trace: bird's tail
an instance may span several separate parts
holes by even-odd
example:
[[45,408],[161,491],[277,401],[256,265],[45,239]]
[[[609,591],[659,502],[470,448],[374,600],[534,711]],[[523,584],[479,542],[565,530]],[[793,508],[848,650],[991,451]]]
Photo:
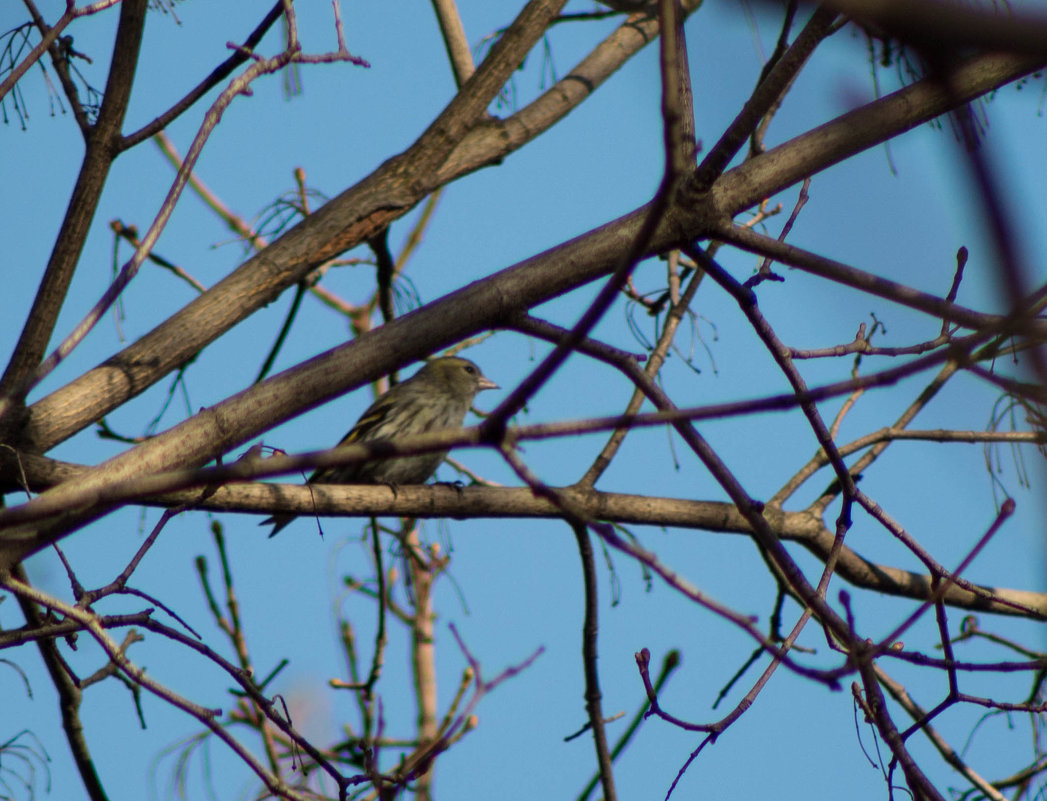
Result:
[[267,525],[272,524],[274,529],[268,534],[269,538],[273,537],[295,519],[296,515],[290,514],[278,514],[261,521],[260,525]]

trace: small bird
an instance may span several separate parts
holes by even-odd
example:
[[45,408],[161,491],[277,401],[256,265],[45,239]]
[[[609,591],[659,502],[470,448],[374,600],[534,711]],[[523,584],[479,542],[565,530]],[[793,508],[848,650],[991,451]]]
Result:
[[[470,360],[458,357],[441,357],[428,362],[412,377],[393,387],[370,406],[339,444],[395,440],[401,437],[435,431],[460,428],[477,392],[499,388],[497,384],[485,377],[478,366]],[[429,480],[446,456],[447,450],[393,458],[379,459],[319,469],[308,479],[307,484],[420,484]],[[292,514],[276,514],[261,523],[275,525],[269,537],[273,537],[297,516]]]

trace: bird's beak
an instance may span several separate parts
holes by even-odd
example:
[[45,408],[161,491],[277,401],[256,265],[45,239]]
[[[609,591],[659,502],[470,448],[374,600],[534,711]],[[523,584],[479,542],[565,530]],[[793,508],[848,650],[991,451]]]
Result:
[[499,389],[500,387],[495,383],[482,375],[478,383],[478,391],[480,390]]

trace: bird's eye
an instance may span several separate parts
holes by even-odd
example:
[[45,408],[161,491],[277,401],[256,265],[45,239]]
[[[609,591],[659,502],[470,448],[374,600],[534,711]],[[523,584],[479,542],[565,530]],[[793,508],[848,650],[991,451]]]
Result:
[[466,365],[464,368],[466,372],[470,374],[474,374],[476,372],[476,368],[471,365]]

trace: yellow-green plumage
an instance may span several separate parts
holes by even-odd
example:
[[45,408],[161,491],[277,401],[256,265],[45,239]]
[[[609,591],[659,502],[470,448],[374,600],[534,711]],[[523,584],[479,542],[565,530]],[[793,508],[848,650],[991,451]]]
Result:
[[[412,377],[392,388],[370,406],[339,444],[347,444],[374,441],[394,441],[405,436],[460,427],[478,391],[497,388],[496,384],[488,379],[472,361],[457,357],[443,357],[428,362]],[[318,469],[307,481],[311,484],[371,484],[384,483],[394,485],[419,484],[428,480],[447,455],[445,451],[385,459],[379,459],[342,466]],[[278,514],[262,522],[275,524],[270,538],[294,519],[295,515]]]

